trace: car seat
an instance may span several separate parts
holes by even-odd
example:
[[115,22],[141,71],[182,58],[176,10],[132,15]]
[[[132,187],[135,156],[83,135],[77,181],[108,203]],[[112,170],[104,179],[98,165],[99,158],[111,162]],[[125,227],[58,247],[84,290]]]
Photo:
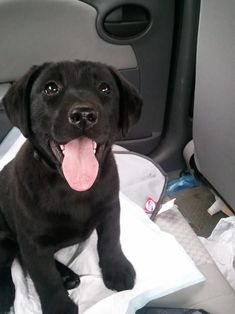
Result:
[[234,157],[235,155],[235,139],[234,135],[235,129],[234,119],[235,115],[235,21],[235,2],[231,0],[222,1],[216,0],[214,1],[202,1],[201,19],[200,21],[197,60],[197,67],[194,110],[193,135],[195,161],[198,169],[203,176],[232,209],[235,210],[235,196],[234,189],[235,167]]

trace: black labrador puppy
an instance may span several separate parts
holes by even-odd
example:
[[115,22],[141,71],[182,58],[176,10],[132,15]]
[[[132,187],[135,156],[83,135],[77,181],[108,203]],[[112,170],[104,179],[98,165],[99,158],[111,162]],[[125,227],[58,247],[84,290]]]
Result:
[[48,63],[39,66],[34,66],[21,79],[14,83],[3,99],[3,104],[12,123],[19,128],[28,139],[15,158],[0,172],[0,313],[7,313],[14,300],[15,290],[11,275],[11,264],[18,253],[32,279],[40,298],[43,314],[78,314],[78,308],[68,296],[66,289],[79,283],[79,277],[66,267],[54,260],[54,253],[60,249],[86,240],[95,228],[97,230],[99,262],[105,285],[110,289],[119,291],[133,288],[135,280],[135,270],[122,252],[119,240],[120,227],[119,222],[120,207],[119,202],[119,179],[111,147],[118,133],[125,133],[140,117],[142,101],[136,89],[111,67],[98,63],[81,61]]

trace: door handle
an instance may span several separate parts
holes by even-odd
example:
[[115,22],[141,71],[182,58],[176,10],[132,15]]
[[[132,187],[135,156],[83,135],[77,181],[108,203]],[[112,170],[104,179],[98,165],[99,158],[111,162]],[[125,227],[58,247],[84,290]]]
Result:
[[104,19],[103,25],[104,29],[109,36],[116,38],[125,39],[131,37],[137,36],[144,32],[149,26],[151,22],[149,12],[144,7],[137,5],[123,5],[113,10],[106,15]]

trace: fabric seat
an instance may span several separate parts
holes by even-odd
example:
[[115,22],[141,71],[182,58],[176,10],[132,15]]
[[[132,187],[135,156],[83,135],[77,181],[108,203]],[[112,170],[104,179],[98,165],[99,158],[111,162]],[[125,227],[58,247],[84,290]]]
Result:
[[234,122],[235,112],[235,21],[235,2],[231,0],[220,1],[220,0],[202,1],[201,6],[201,13],[199,27],[197,56],[195,97],[194,108],[193,133],[193,138],[195,150],[195,158],[196,164],[200,172],[207,180],[231,208],[235,211],[235,195],[234,191],[235,179],[235,126]]

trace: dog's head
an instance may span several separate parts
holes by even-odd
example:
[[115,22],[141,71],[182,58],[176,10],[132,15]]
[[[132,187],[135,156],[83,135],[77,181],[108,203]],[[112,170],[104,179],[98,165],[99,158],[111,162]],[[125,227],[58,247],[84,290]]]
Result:
[[128,130],[140,117],[142,101],[138,91],[121,76],[114,68],[98,63],[82,61],[71,62],[67,61],[56,63],[46,63],[40,66],[34,66],[19,80],[13,84],[3,99],[3,103],[10,119],[15,126],[19,127],[23,134],[27,137],[46,160],[62,169],[65,178],[72,188],[79,191],[87,190],[93,185],[98,173],[99,165],[102,161],[105,152],[112,144],[120,130],[124,135]]

